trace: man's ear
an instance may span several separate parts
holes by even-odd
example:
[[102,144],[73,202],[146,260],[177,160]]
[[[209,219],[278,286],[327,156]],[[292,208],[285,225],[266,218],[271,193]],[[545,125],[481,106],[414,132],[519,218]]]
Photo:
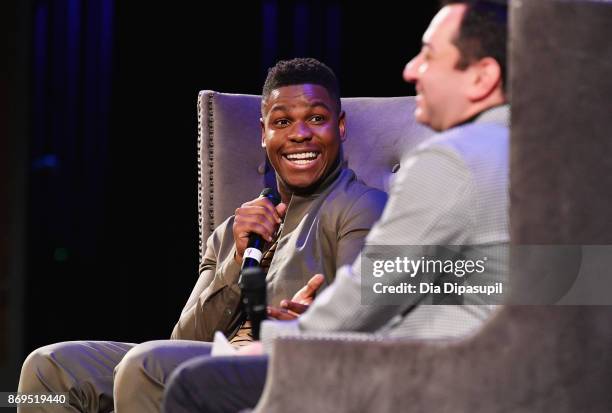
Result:
[[261,147],[264,148],[266,147],[265,138],[265,127],[263,118],[260,118],[261,134]]
[[343,111],[341,111],[338,117],[338,118],[340,137],[341,142],[344,142],[346,139],[346,113]]
[[480,101],[488,97],[499,88],[501,91],[502,81],[501,67],[498,62],[492,57],[485,57],[472,64],[470,69],[473,71],[470,90],[468,94],[468,98],[473,101]]

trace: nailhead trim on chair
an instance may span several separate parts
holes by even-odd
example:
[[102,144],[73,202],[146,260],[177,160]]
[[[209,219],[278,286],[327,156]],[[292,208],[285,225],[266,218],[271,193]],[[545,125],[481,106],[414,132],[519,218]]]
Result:
[[203,255],[203,244],[202,237],[203,239],[202,226],[202,197],[201,193],[202,189],[202,171],[201,173],[202,166],[201,151],[202,141],[201,104],[204,93],[203,91],[198,94],[197,105],[197,118],[198,126],[197,149],[197,162],[198,166],[197,177],[198,210],[198,223],[199,243],[198,247],[199,251],[199,263],[201,263]]
[[[209,180],[208,185],[208,224],[210,234],[215,229],[214,219],[214,209],[213,211],[214,199],[213,164],[214,158],[214,148],[213,139],[214,133],[213,100],[214,94],[207,91],[201,91],[198,96],[197,107],[198,129],[197,149],[198,155],[198,220],[199,242],[199,260],[201,263],[204,252],[205,240],[205,235],[203,230],[204,220],[204,207],[203,184],[202,177],[204,166],[201,152],[204,144],[207,149],[208,157],[206,167],[208,171]],[[204,137],[202,119],[203,115],[202,108],[204,98],[206,98],[206,105],[208,113],[208,128]]]
[[198,115],[198,141],[197,139],[198,147],[198,250],[200,254],[198,258],[198,263],[202,262],[202,255],[205,253],[202,249],[202,156],[200,155],[200,151],[202,147],[202,109],[200,109],[202,102],[202,96],[205,92],[199,92],[198,95],[198,103],[197,107]]
[[214,127],[213,104],[214,94],[210,94],[207,102],[208,112],[208,149],[209,189],[208,197],[209,199],[209,232],[211,233],[215,230],[214,213],[214,178],[213,174],[214,152],[214,144],[213,140],[214,134]]
[[330,341],[353,342],[402,342],[402,339],[392,338],[382,335],[377,335],[362,333],[344,333],[340,332],[334,333],[327,333],[323,332],[317,333],[313,332],[308,334],[289,333],[281,334],[275,340],[307,341]]

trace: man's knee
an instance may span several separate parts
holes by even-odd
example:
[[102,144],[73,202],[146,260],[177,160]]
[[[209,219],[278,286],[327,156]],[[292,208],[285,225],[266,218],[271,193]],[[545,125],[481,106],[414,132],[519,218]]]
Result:
[[207,399],[196,395],[202,391],[206,392],[210,388],[208,382],[201,376],[202,370],[200,366],[202,358],[198,358],[193,360],[186,362],[177,367],[169,379],[167,388],[164,394],[163,403],[163,411],[170,413],[192,411],[206,411]]
[[201,385],[203,384],[202,380],[196,379],[196,376],[201,379],[201,372],[200,363],[204,358],[198,358],[184,363],[177,367],[170,377],[169,384],[175,385],[181,388],[185,388],[189,386],[194,380]]
[[183,364],[177,368],[171,377],[164,398],[164,408],[166,412],[209,411],[237,411],[255,406],[264,388],[268,360],[265,356],[251,356],[231,357],[198,357]]
[[137,345],[128,351],[120,363],[116,367],[114,371],[114,379],[116,386],[118,382],[129,382],[146,374],[146,368],[151,362],[155,360],[155,357],[151,357],[146,348],[145,343]]
[[170,375],[179,364],[193,357],[210,354],[210,343],[189,342],[174,340],[158,340],[143,343],[135,346],[127,353],[115,370],[115,384],[136,380],[140,381],[144,380],[158,384],[162,386],[166,383]]
[[30,392],[41,391],[43,386],[40,377],[48,376],[54,370],[48,354],[43,348],[39,348],[30,353],[22,365],[18,389],[21,392]]
[[[116,368],[114,372],[114,384],[113,391],[115,402],[115,410],[159,410],[163,390],[169,376],[178,364],[190,356],[192,350],[188,349],[188,344],[170,340],[159,340],[144,343],[137,345],[130,350]],[[198,351],[206,351],[202,349]]]
[[125,356],[115,369],[114,375],[115,385],[115,390],[123,388],[125,386],[133,386],[137,383],[142,384],[143,382],[161,386],[166,380],[166,376],[170,374],[173,355],[171,343],[169,345],[168,340],[160,340],[158,341],[152,341],[139,344],[129,350]]
[[48,345],[39,348],[30,353],[23,363],[19,383],[19,391],[25,392],[46,391],[59,391],[58,386],[65,378],[61,371],[61,366],[65,364],[65,361],[70,360],[71,354],[78,350],[80,346],[80,342],[65,342]]

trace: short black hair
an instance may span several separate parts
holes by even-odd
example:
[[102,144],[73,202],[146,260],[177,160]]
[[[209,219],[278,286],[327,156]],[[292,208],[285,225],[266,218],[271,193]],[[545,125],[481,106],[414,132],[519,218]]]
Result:
[[507,66],[506,62],[507,46],[507,0],[448,0],[440,2],[442,6],[453,4],[465,4],[467,8],[461,22],[458,34],[453,42],[460,52],[460,57],[456,67],[461,70],[465,69],[471,64],[485,57],[493,57],[500,65],[504,91],[507,83]]
[[340,91],[338,81],[334,73],[328,66],[316,59],[312,58],[296,58],[289,60],[282,60],[276,63],[276,65],[268,69],[268,73],[263,87],[262,96],[262,101],[265,101],[273,90],[281,87],[304,84],[316,84],[325,88],[337,104],[338,114],[341,110]]

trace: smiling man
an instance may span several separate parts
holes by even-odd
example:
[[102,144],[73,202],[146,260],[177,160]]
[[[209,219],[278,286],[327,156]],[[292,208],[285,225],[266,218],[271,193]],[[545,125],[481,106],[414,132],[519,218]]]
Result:
[[[269,71],[262,93],[261,142],[276,172],[278,191],[283,201],[275,207],[265,198],[254,199],[237,208],[235,214],[220,225],[208,239],[197,282],[172,333],[173,340],[161,340],[139,344],[108,342],[73,342],[54,344],[35,350],[24,363],[19,384],[19,392],[68,392],[70,401],[65,411],[155,412],[159,410],[166,379],[179,364],[194,357],[209,354],[215,330],[223,331],[237,347],[252,340],[251,329],[240,306],[240,291],[237,282],[249,235],[256,232],[268,241],[261,265],[267,269],[268,303],[278,308],[282,300],[295,295],[310,301],[316,290],[331,283],[337,268],[352,262],[358,254],[370,229],[382,212],[387,194],[362,184],[352,171],[343,166],[342,151],[345,129],[345,115],[341,108],[338,83],[331,69],[315,59],[302,58],[280,62]],[[45,411],[48,405],[39,405],[34,411]],[[319,275],[309,279],[313,273],[330,274],[326,278]],[[276,315],[286,314],[275,308]]]

